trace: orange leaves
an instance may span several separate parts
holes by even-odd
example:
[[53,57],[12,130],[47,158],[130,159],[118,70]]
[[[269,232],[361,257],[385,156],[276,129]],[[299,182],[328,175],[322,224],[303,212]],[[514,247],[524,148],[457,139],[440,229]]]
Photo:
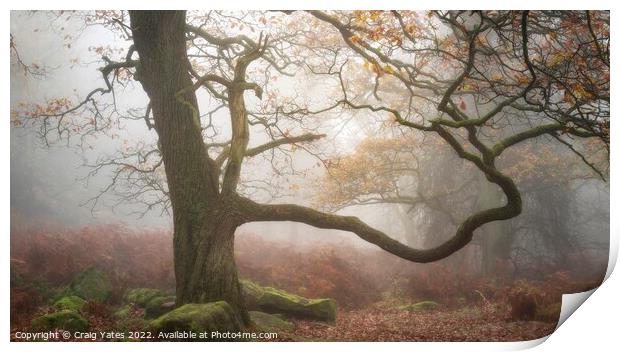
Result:
[[561,52],[557,52],[553,53],[548,61],[548,66],[552,68],[554,68],[558,66],[562,63],[569,59],[573,56],[573,53],[566,51],[559,51]]
[[363,42],[361,38],[357,35],[352,35],[350,38],[351,42],[358,44],[362,44]]
[[[416,140],[410,137],[402,137],[400,138],[368,138],[358,145],[353,154],[347,155],[335,160],[330,160],[327,164],[327,174],[317,181],[316,187],[322,191],[316,194],[315,204],[328,208],[341,206],[347,204],[353,200],[380,194],[393,194],[397,192],[397,179],[411,176],[411,168],[417,166],[414,151],[421,147],[416,144]],[[428,139],[425,143],[430,146],[432,139]]]
[[365,44],[365,41],[369,41],[380,42],[396,46],[402,45],[403,39],[402,31],[404,30],[410,33],[414,33],[417,29],[415,21],[408,23],[404,29],[399,26],[389,11],[353,11],[352,23],[356,27],[356,34],[350,37],[352,42],[358,44]]
[[392,75],[396,74],[396,70],[391,66],[387,64],[382,67],[380,66],[375,62],[370,62],[366,60],[362,63],[362,68],[366,71],[372,72],[372,73],[376,75],[381,76],[384,74],[387,74]]
[[12,125],[16,126],[20,126],[24,123],[19,119],[19,114],[17,111],[13,110],[11,110],[10,117],[10,121]]
[[392,70],[392,67],[388,65],[385,65],[383,69],[384,72],[390,74],[394,74],[395,72],[393,68]]
[[573,93],[578,99],[583,100],[587,100],[585,101],[592,99],[594,96],[594,94],[585,89],[585,87],[581,84],[576,84],[573,88]]
[[48,100],[45,104],[29,104],[19,103],[20,110],[13,110],[11,113],[11,119],[19,119],[20,116],[24,118],[38,118],[44,116],[48,116],[58,114],[70,109],[73,105],[72,101],[65,97],[61,97]]
[[592,100],[596,97],[595,93],[585,88],[582,83],[578,82],[568,86],[568,90],[564,89],[563,91],[563,102],[570,104],[574,104],[578,103],[588,102]]
[[375,63],[364,60],[362,66],[365,70],[375,73],[373,74],[381,75],[383,70]]
[[409,22],[411,23],[406,24],[404,29],[407,33],[411,34],[415,34],[419,29],[418,25],[414,22]]
[[501,73],[497,72],[495,73],[493,73],[490,78],[491,78],[491,81],[498,82],[502,81],[503,77]]
[[515,73],[513,76],[514,80],[519,84],[521,85],[525,85],[529,84],[530,80],[530,78],[524,74],[520,73]]
[[[573,180],[594,177],[593,171],[589,168],[574,154],[567,154],[556,149],[553,145],[530,142],[521,144],[507,150],[502,158],[506,164],[504,171],[525,189],[530,186],[539,187],[544,184],[551,186],[563,185]],[[582,145],[576,146],[599,170],[605,170],[607,161],[604,150],[599,139],[590,139]]]
[[559,154],[555,153],[549,146],[525,144],[517,148],[517,150],[511,150],[507,153],[506,157],[511,159],[512,163],[506,172],[519,183],[540,180],[549,179],[549,176],[556,174],[560,171],[562,164],[562,160]]
[[356,24],[371,23],[376,22],[380,19],[384,12],[384,11],[377,10],[365,11],[359,10],[355,10],[357,11],[353,11],[353,20]]

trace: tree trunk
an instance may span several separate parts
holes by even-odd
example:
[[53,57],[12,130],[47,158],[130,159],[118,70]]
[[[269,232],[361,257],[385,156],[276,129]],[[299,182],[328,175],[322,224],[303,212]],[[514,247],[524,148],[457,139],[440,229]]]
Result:
[[149,97],[154,119],[154,126],[159,138],[158,145],[163,158],[173,214],[174,234],[174,253],[177,305],[189,303],[202,303],[223,300],[229,303],[244,322],[248,323],[248,316],[242,300],[234,257],[234,230],[241,224],[235,221],[235,212],[226,207],[218,189],[219,172],[207,154],[201,132],[197,100],[194,90],[185,89],[193,84],[189,72],[190,64],[187,57],[185,32],[186,22],[184,11],[130,11],[131,25],[135,48],[139,55],[139,64],[136,75]]
[[[500,272],[502,268],[498,267],[499,262],[509,260],[514,238],[510,229],[510,224],[505,220],[500,222],[493,222],[485,224],[480,230],[481,264],[481,274],[488,277],[495,277],[499,274],[504,274]],[[478,208],[483,209],[496,206],[502,202],[502,191],[493,185],[488,183],[484,177],[479,177]]]
[[[177,305],[200,302],[210,302],[224,300],[236,310],[243,321],[248,323],[249,321],[238,278],[237,269],[234,256],[234,234],[237,224],[231,216],[216,216],[206,218],[200,229],[198,236],[192,236],[185,234],[181,231],[175,231],[174,247]],[[196,241],[190,242],[186,240],[193,237]]]

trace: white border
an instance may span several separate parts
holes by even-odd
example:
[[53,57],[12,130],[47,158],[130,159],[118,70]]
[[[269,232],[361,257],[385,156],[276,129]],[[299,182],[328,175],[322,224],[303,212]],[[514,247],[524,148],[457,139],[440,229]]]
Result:
[[[4,244],[1,251],[4,264],[0,270],[4,279],[0,295],[3,303],[3,315],[0,319],[1,345],[2,351],[31,351],[35,350],[64,351],[78,351],[89,350],[100,351],[119,350],[152,351],[168,351],[172,349],[195,350],[220,350],[243,351],[248,349],[262,351],[283,351],[293,349],[302,351],[331,350],[374,350],[378,348],[403,351],[421,350],[442,351],[450,350],[471,351],[517,350],[537,346],[536,351],[567,351],[593,349],[609,350],[618,344],[618,332],[617,328],[619,308],[616,300],[620,290],[620,279],[612,271],[617,261],[619,228],[616,214],[619,197],[615,184],[618,173],[617,161],[618,149],[612,142],[611,187],[611,244],[607,280],[579,310],[548,338],[528,342],[506,343],[384,343],[380,345],[369,343],[228,343],[115,343],[9,343],[9,264],[10,175],[6,167],[10,164],[10,139],[8,118],[5,114],[5,123],[0,130],[0,136],[3,146],[0,162],[6,169],[0,175],[4,200],[0,212],[4,233]],[[492,0],[476,1],[407,1],[385,0],[378,1],[360,0],[322,0],[289,2],[279,0],[247,1],[213,0],[191,1],[183,0],[169,1],[129,1],[109,0],[104,2],[70,1],[35,1],[23,0],[18,2],[3,2],[4,11],[2,18],[4,39],[9,37],[10,9],[16,10],[33,9],[83,9],[106,8],[159,9],[176,9],[180,8],[195,9],[205,8],[226,9],[426,9],[525,9],[612,9],[612,24],[616,23],[615,14],[616,2],[595,0],[583,1],[568,0],[560,1],[528,1],[512,2]],[[4,111],[8,115],[10,104],[10,61],[7,47],[3,59],[3,77],[2,92]],[[617,30],[612,25],[612,62],[619,55],[616,45]],[[612,140],[616,142],[616,126],[611,126]],[[612,93],[613,107],[617,101]]]

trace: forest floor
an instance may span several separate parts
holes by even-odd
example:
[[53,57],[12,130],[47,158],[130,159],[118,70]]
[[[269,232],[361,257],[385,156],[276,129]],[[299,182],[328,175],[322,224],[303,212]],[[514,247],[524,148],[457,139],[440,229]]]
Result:
[[524,341],[537,339],[552,334],[557,324],[534,321],[508,321],[493,308],[468,307],[457,309],[442,309],[431,311],[423,311],[413,312],[387,308],[380,303],[364,309],[348,311],[339,311],[335,324],[327,324],[304,320],[293,320],[296,329],[291,334],[280,334],[277,340],[286,341],[449,341]]
[[[556,326],[562,294],[586,291],[598,286],[606,270],[606,261],[598,266],[584,265],[585,273],[549,269],[535,277],[512,277],[501,264],[492,278],[479,275],[465,260],[467,256],[456,257],[439,263],[423,264],[410,263],[381,251],[332,244],[299,249],[293,245],[264,240],[260,236],[245,234],[235,245],[240,277],[266,287],[272,287],[307,298],[333,298],[339,307],[334,324],[289,318],[295,328],[289,332],[279,332],[276,341],[521,341],[537,339],[551,334]],[[32,320],[55,311],[53,304],[68,291],[83,273],[95,267],[106,278],[108,294],[102,304],[89,299],[79,314],[87,321],[88,332],[125,331],[143,331],[145,324],[145,309],[132,304],[127,316],[120,318],[116,313],[127,304],[125,295],[130,289],[147,288],[171,292],[175,286],[171,234],[166,232],[137,230],[112,225],[72,229],[11,230],[11,339],[16,341],[15,332],[32,331]],[[413,312],[402,307],[433,300],[438,305],[431,310]]]
[[[411,342],[428,341],[524,341],[537,339],[549,335],[554,331],[556,324],[534,321],[508,321],[496,306],[471,306],[453,309],[445,308],[429,311],[404,311],[392,308],[385,302],[380,302],[367,308],[347,311],[338,310],[337,320],[333,323],[326,323],[308,320],[288,319],[296,326],[292,332],[278,332],[278,337],[274,340],[262,340],[258,342],[289,341],[302,342],[300,341],[406,341]],[[110,315],[86,314],[90,327],[89,331],[113,331],[118,330],[117,322]],[[14,327],[11,332],[11,341],[19,341],[14,335],[25,328]],[[131,313],[136,319],[144,313],[140,308]],[[63,341],[91,341],[88,339],[71,339]],[[106,339],[97,339],[97,341],[115,341]],[[133,329],[141,329],[136,325]]]

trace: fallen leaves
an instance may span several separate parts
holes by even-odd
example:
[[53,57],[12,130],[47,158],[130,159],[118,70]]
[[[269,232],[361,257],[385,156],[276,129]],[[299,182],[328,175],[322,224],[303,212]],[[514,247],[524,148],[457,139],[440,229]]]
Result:
[[480,307],[466,307],[454,310],[444,310],[424,312],[411,312],[385,308],[380,305],[376,305],[366,309],[351,311],[339,311],[336,323],[331,325],[302,320],[294,321],[296,329],[292,334],[278,337],[284,341],[520,341],[537,339],[552,333],[556,324],[531,321],[509,322],[505,320],[502,311],[495,311],[494,315],[485,314]]

